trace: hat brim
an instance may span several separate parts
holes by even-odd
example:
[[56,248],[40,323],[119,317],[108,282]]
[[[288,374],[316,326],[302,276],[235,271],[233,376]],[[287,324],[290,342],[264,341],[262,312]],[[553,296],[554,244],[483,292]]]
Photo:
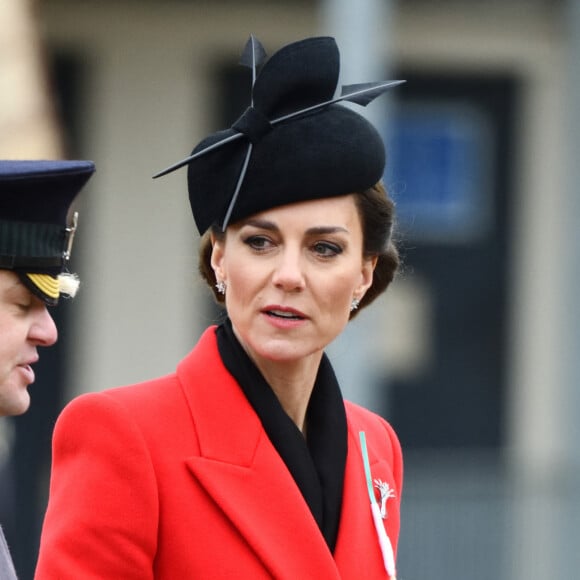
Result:
[[39,298],[46,304],[50,306],[56,305],[60,296],[60,284],[58,278],[52,275],[36,273],[19,273],[19,276],[22,282],[33,294]]

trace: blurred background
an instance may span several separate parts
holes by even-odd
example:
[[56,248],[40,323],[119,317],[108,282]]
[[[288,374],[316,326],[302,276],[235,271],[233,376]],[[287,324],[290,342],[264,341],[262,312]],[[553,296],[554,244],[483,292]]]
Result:
[[400,276],[385,296],[355,321],[330,350],[346,397],[371,407],[394,424],[404,448],[406,472],[398,568],[400,580],[515,580],[576,579],[580,566],[580,313],[576,294],[580,281],[580,89],[580,2],[576,0],[113,0],[0,0],[0,158],[87,158],[96,161],[97,171],[78,201],[80,224],[72,264],[83,280],[79,297],[53,311],[61,330],[58,346],[42,354],[28,415],[0,421],[0,515],[21,580],[32,579],[48,488],[51,432],[58,412],[75,395],[170,373],[217,313],[196,272],[197,239],[187,199],[185,169],[155,181],[150,176],[184,157],[209,132],[229,126],[249,103],[250,75],[236,64],[249,33],[258,36],[270,54],[284,44],[310,35],[329,34],[337,38],[343,59],[342,80],[345,84],[382,79],[406,78],[407,82],[363,111],[380,127],[389,150],[385,182],[397,204],[399,219],[397,237],[405,264]]

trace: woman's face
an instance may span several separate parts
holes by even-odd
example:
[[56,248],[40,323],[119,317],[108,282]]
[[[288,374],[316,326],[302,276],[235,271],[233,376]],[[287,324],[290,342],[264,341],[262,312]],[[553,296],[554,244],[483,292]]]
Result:
[[37,346],[50,346],[58,340],[56,327],[44,303],[27,289],[13,272],[0,269],[0,415],[17,415],[26,412],[30,402],[27,386],[33,382],[35,378],[31,365],[38,360]]
[[324,348],[342,331],[348,321],[353,298],[360,299],[371,284],[375,260],[364,259],[362,227],[353,195],[304,202],[275,208],[256,214],[229,227],[223,240],[214,242],[212,261],[217,280],[226,282],[226,307],[236,335],[249,355],[259,366],[262,361],[292,362],[310,356],[320,357]]

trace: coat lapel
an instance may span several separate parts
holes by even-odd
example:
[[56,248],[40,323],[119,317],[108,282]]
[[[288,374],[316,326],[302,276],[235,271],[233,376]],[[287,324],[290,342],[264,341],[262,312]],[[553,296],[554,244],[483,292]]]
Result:
[[[218,353],[214,328],[206,330],[195,350],[179,365],[178,374],[191,409],[200,448],[200,455],[186,459],[188,469],[242,536],[273,577],[307,578],[320,577],[327,579],[339,578],[337,567],[320,531],[290,473],[267,437],[258,418],[235,381],[224,368]],[[302,540],[296,541],[297,532]]]
[[365,485],[364,474],[358,467],[359,454],[356,447],[356,441],[349,428],[347,462],[343,494],[343,502],[340,526],[335,553],[335,557],[343,578],[355,578],[359,573],[361,578],[372,577],[364,574],[360,567],[365,565],[369,552],[373,553],[375,549],[376,539],[370,532],[367,523],[371,516],[369,503]]
[[[364,424],[359,424],[351,414],[347,412],[348,424],[348,449],[343,496],[343,504],[338,538],[334,556],[342,578],[358,578],[381,579],[387,578],[376,530],[373,522],[368,494],[361,450],[359,440],[359,430],[364,430]],[[392,488],[394,484],[392,469],[387,461],[379,459],[370,452],[370,464],[372,477],[389,483]],[[398,527],[399,513],[392,513],[392,520],[385,519],[387,534],[392,537]],[[378,501],[379,495],[377,490],[376,495]],[[392,505],[397,505],[394,500]]]

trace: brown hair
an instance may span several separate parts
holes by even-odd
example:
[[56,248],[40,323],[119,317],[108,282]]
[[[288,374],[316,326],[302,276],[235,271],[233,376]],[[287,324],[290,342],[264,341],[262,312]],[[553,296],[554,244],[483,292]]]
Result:
[[[361,221],[363,234],[363,257],[368,258],[377,257],[377,263],[373,273],[373,282],[361,300],[358,310],[352,311],[350,316],[351,320],[360,310],[368,305],[376,298],[385,291],[394,278],[400,263],[398,251],[393,241],[394,213],[394,203],[388,196],[381,182],[376,185],[354,196]],[[211,264],[212,245],[211,240],[212,233],[216,239],[223,239],[224,234],[218,226],[213,226],[201,238],[199,254],[199,269],[200,273],[211,289],[217,302],[223,305],[225,297],[215,289],[216,280]]]

